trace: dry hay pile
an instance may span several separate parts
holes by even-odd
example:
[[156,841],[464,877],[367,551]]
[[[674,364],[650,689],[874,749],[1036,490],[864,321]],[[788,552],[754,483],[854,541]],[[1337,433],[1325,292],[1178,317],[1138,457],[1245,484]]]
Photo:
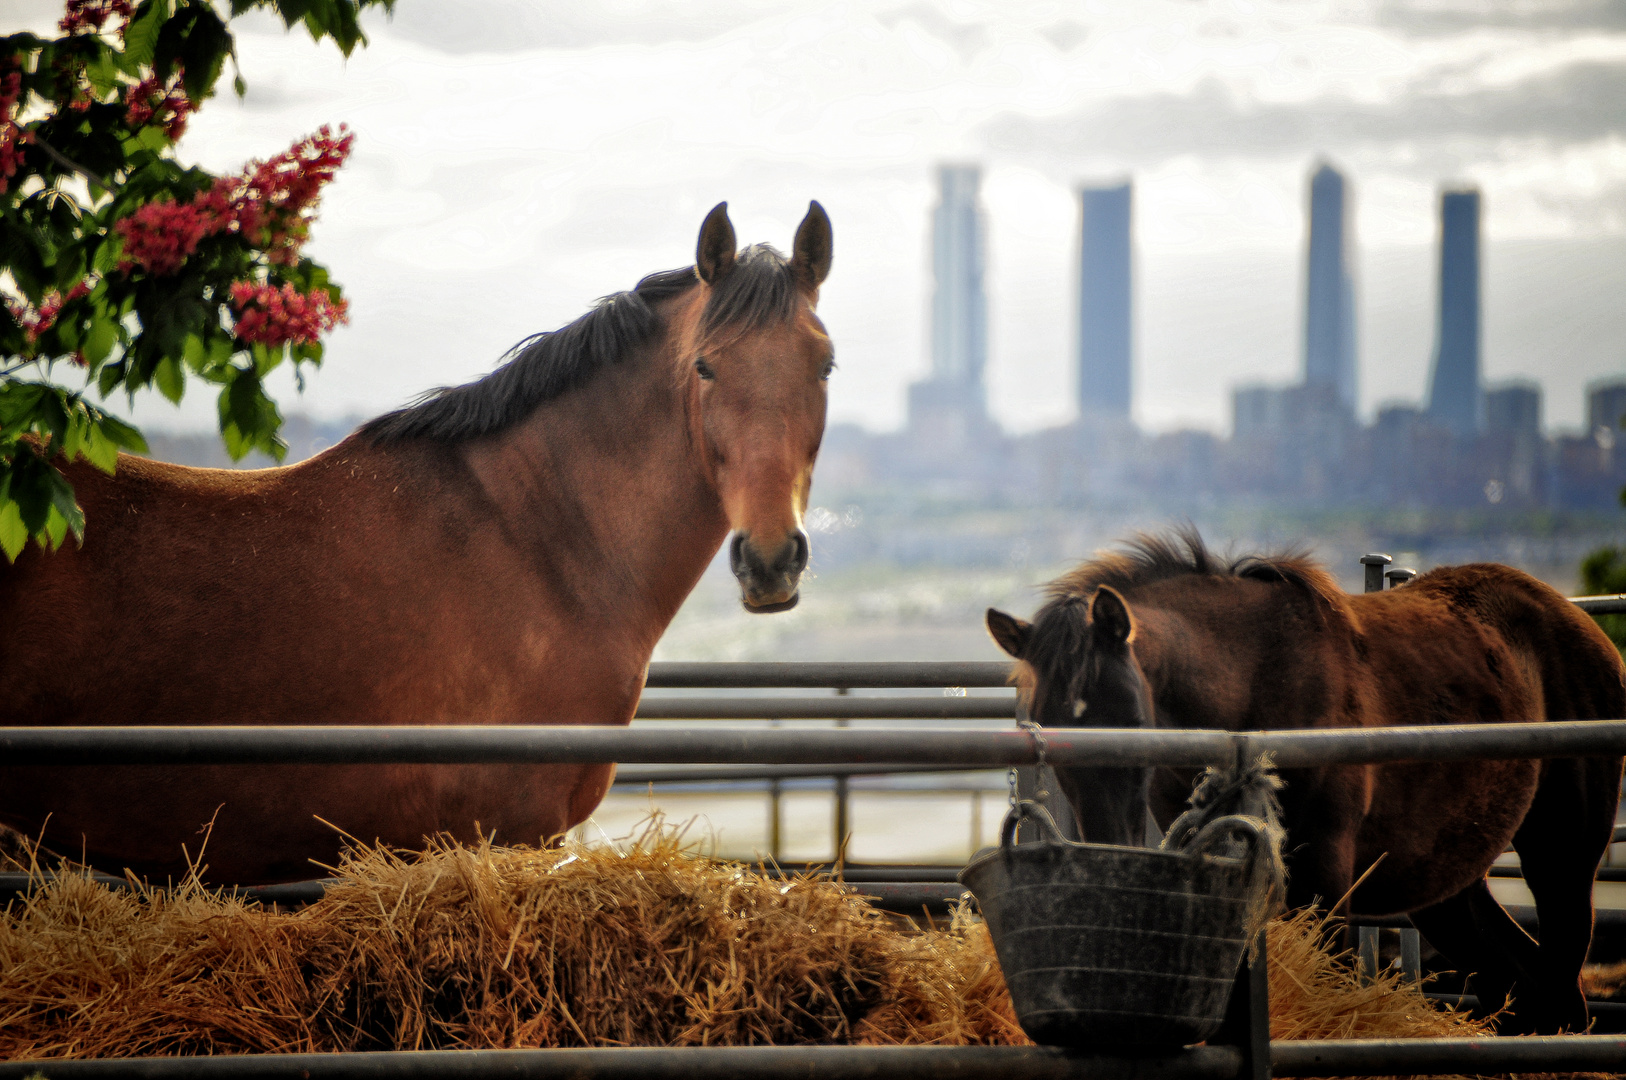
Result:
[[[274,911],[209,892],[194,880],[173,891],[111,890],[80,876],[50,877],[0,919],[0,1059],[488,1047],[854,1043],[1023,1044],[986,930],[963,912],[946,927],[917,928],[823,878],[772,878],[745,866],[699,859],[678,833],[656,821],[629,845],[535,850],[437,843],[421,855],[362,848],[346,858],[324,900],[294,912]],[[1363,987],[1344,957],[1333,956],[1321,920],[1302,914],[1271,925],[1272,1034],[1278,1038],[1482,1035],[1485,1027],[1443,1009],[1390,976]]]
[[1272,922],[1267,933],[1272,1038],[1284,1040],[1467,1037],[1494,1034],[1493,1025],[1446,1008],[1426,997],[1418,985],[1404,982],[1398,970],[1381,971],[1371,982],[1363,982],[1356,973],[1352,955],[1332,947],[1342,927],[1331,923],[1323,913],[1302,909]]
[[361,848],[346,858],[324,900],[295,912],[277,912],[211,893],[193,881],[172,892],[113,891],[79,876],[50,877],[0,920],[0,1058],[542,1046],[727,1045],[860,1042],[973,1044],[1023,1041],[984,930],[968,918],[923,935],[826,879],[769,877],[746,867],[697,859],[674,830],[656,824],[627,847],[473,848],[442,841],[420,855]]

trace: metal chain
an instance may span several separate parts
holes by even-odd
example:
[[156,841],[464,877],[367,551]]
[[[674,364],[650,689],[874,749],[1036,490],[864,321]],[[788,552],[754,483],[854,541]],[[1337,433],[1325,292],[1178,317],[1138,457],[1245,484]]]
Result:
[[[1042,805],[1047,803],[1050,793],[1044,786],[1047,746],[1041,725],[1030,719],[1018,720],[1018,727],[1028,732],[1035,745],[1037,755],[1034,800]],[[1014,808],[1018,801],[1018,774],[1016,766],[1012,766],[1008,771],[1009,805]]]

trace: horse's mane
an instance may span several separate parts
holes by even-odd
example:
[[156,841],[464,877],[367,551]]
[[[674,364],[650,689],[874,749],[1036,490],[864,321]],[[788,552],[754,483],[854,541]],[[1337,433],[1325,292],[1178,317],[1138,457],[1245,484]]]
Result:
[[[379,444],[415,438],[457,442],[495,433],[523,419],[540,404],[582,386],[601,370],[653,341],[664,327],[659,306],[696,286],[699,280],[693,266],[648,275],[631,290],[604,297],[586,314],[558,330],[532,335],[510,350],[505,364],[476,382],[432,390],[411,405],[368,421],[358,431],[362,437]],[[767,244],[757,244],[740,253],[732,270],[713,285],[700,324],[701,335],[713,335],[727,328],[756,329],[794,318],[800,289],[787,258]]]
[[1273,555],[1247,555],[1226,559],[1215,556],[1207,547],[1195,527],[1185,526],[1163,533],[1143,533],[1127,541],[1122,550],[1104,553],[1050,583],[1046,592],[1051,605],[1088,597],[1102,584],[1124,592],[1178,576],[1218,576],[1290,584],[1304,590],[1323,602],[1336,606],[1345,602],[1343,591],[1329,573],[1301,549]]

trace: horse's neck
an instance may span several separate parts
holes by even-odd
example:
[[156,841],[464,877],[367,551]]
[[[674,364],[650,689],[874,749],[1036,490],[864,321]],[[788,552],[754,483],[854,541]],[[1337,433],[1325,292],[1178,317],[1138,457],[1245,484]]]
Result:
[[616,634],[650,651],[720,547],[729,529],[725,513],[693,447],[679,381],[662,355],[630,357],[609,366],[586,384],[544,404],[503,436],[469,446],[468,462],[501,512],[516,544],[534,544],[555,579],[577,594],[581,610],[613,623]]
[[1206,610],[1183,610],[1178,604],[1162,607],[1136,606],[1137,625],[1136,653],[1154,696],[1158,727],[1184,727],[1236,730],[1247,725],[1255,673],[1248,657],[1248,643],[1226,634],[1227,621]]

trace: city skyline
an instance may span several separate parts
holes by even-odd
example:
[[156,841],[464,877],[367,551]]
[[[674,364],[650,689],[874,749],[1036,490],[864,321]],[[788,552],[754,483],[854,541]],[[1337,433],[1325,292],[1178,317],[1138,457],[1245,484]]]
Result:
[[[1233,437],[1247,438],[1304,424],[1326,426],[1340,413],[1347,423],[1357,421],[1360,359],[1356,345],[1359,310],[1350,263],[1357,239],[1347,177],[1322,158],[1308,175],[1303,273],[1303,336],[1299,379],[1282,387],[1247,379],[1229,386]],[[929,341],[932,359],[931,374],[911,387],[909,428],[923,439],[940,429],[950,445],[964,443],[968,432],[991,422],[985,385],[987,299],[984,286],[987,217],[979,202],[980,166],[939,165],[939,200],[932,215],[931,256],[934,283]],[[1080,186],[1075,355],[1076,423],[1133,422],[1133,348],[1134,238],[1133,178],[1114,184]],[[1490,392],[1482,373],[1482,195],[1477,187],[1452,182],[1439,190],[1434,332],[1427,391],[1416,406],[1392,402],[1387,413],[1415,412],[1464,441],[1485,430]],[[1533,415],[1538,435],[1542,427],[1539,384],[1531,406],[1522,380],[1517,386],[1502,385],[1495,407],[1520,427]]]

